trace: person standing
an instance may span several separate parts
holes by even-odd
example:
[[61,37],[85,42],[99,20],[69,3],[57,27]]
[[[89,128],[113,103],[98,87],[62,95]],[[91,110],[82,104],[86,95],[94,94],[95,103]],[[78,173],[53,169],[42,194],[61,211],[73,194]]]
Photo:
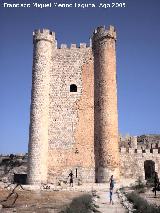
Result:
[[114,205],[112,204],[114,204],[113,201],[113,195],[114,183],[113,174],[110,179],[110,204]]
[[156,196],[156,192],[158,188],[159,185],[159,181],[158,174],[159,173],[155,172],[154,179],[154,186],[155,198]]
[[73,174],[72,169],[68,177],[70,178],[70,186],[74,187],[73,186]]

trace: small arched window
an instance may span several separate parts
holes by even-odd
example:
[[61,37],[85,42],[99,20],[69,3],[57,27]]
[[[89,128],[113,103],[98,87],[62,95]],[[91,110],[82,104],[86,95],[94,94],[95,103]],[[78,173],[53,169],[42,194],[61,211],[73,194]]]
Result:
[[77,92],[77,86],[75,84],[71,84],[70,87],[70,92]]

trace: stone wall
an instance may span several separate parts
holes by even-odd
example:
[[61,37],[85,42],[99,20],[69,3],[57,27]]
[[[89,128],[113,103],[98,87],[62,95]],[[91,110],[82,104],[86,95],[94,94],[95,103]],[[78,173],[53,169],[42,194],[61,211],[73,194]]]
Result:
[[156,134],[149,134],[151,135],[147,135],[133,136],[127,135],[125,136],[119,135],[119,147],[133,148],[138,149],[136,148],[140,149],[142,148],[143,149],[156,148],[160,148],[160,135]]
[[147,161],[153,161],[154,164],[155,162],[155,171],[158,172],[159,178],[160,176],[160,154],[158,151],[158,149],[152,149],[154,150],[146,149],[147,150],[128,148],[130,149],[122,148],[120,150],[120,170],[121,178],[133,179],[137,180],[140,176],[141,177],[144,179],[145,179],[145,172],[144,163]]
[[[61,45],[61,48],[56,50],[53,57],[53,67],[50,78],[50,91],[49,96],[50,100],[49,117],[49,147],[48,170],[48,181],[55,182],[61,179],[67,179],[70,170],[73,170],[74,174],[77,168],[77,177],[86,182],[94,182],[94,130],[94,101],[93,97],[94,93],[93,64],[92,49],[81,44],[79,49],[73,44],[70,49],[65,46],[67,45]],[[73,84],[77,86],[77,92],[70,92],[70,85],[74,85]]]
[[[148,149],[145,150],[129,148],[130,149],[122,148],[121,147],[120,154],[120,171],[121,179],[125,179],[127,180],[129,179],[136,180],[140,178],[145,179],[145,174],[144,163],[147,161],[151,161],[155,163],[155,171],[159,172],[158,173],[159,178],[160,176],[160,151],[159,153],[157,148],[152,150]],[[9,156],[0,156],[0,181],[9,182],[13,182],[14,173],[19,174],[26,174],[27,172],[27,160],[28,156],[26,155],[22,155],[20,156],[15,156],[12,158]],[[84,147],[81,151],[79,148],[80,153],[79,154],[81,155],[75,154],[75,155],[74,159],[70,158],[70,162],[73,167],[74,176],[76,174],[76,167],[77,169],[77,173],[78,177],[76,180],[75,176],[74,182],[78,181],[78,179],[86,181],[89,180],[92,182],[92,178],[94,177],[94,167],[91,162],[90,167],[88,162],[87,161],[84,165],[85,161],[82,157],[81,152],[85,152],[89,153],[89,151],[87,152],[88,147]],[[48,182],[56,183],[56,184],[61,180],[67,180],[68,175],[69,167],[66,170],[61,167],[60,168],[60,172],[58,177],[58,168],[56,168],[56,172],[54,175],[54,170],[52,170],[50,165],[51,172],[48,177]],[[76,158],[81,160],[81,164],[77,164],[71,163],[76,161]],[[68,151],[68,155],[69,157],[69,153]]]
[[139,146],[145,148],[156,148],[160,147],[160,135],[152,134],[148,135],[141,135],[137,137],[137,141]]

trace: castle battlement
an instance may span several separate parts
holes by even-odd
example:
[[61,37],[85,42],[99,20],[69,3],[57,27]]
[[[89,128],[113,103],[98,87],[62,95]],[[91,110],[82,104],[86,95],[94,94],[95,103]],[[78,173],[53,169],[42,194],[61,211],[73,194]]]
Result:
[[105,26],[101,26],[96,28],[93,34],[93,42],[101,41],[103,39],[107,38],[111,38],[115,40],[116,40],[116,32],[114,26],[110,25],[109,28],[106,29]]
[[134,154],[136,155],[137,154],[159,154],[160,156],[159,149],[143,149],[145,150],[139,149],[130,148],[128,149],[123,147],[121,148],[120,149],[120,153],[123,154],[127,154],[125,153],[129,154],[127,153]]
[[[57,45],[57,41],[55,37],[55,32],[53,32],[48,29],[36,29],[33,33],[33,44],[36,40],[36,42],[41,40],[46,41],[53,42],[54,44],[55,49],[57,49]],[[58,49],[79,49],[91,47],[91,41],[89,47],[86,43],[82,42],[84,43],[80,43],[77,47],[77,44],[71,43],[71,44],[68,48],[67,44],[64,43],[60,44],[60,47]]]
[[55,32],[53,32],[48,29],[36,29],[33,33],[33,35],[40,34],[47,34],[55,36]]
[[62,43],[59,48],[60,49],[78,49],[89,48],[91,47],[86,45],[88,44],[84,43],[80,43],[77,47],[77,44],[70,43],[72,44],[68,47],[67,44],[63,43]]
[[67,48],[67,44],[61,44],[60,47],[60,49],[66,49]]
[[55,32],[53,32],[48,29],[37,29],[39,30],[35,30],[33,33],[33,41],[38,41],[42,40],[51,42],[55,42],[56,41],[55,38]]

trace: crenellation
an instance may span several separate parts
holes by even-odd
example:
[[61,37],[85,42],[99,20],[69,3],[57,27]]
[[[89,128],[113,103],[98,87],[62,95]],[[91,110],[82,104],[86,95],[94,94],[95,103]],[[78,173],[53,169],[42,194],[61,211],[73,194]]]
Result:
[[112,26],[110,25],[107,31],[107,34],[108,38],[111,38],[116,40],[117,38],[117,36],[114,26]]
[[108,27],[108,31],[112,32],[116,32],[115,27],[111,25]]
[[158,151],[158,149],[153,149],[153,154],[155,155],[159,154]]
[[143,149],[142,151],[142,149],[137,149],[137,154],[142,154]]
[[71,44],[71,49],[73,49],[77,48],[76,44]]
[[89,41],[89,47],[92,48],[92,38],[90,38]]
[[135,153],[135,149],[133,148],[129,148],[128,152],[131,154],[134,154]]
[[55,33],[50,31],[49,29],[37,29],[39,30],[35,30],[33,33],[33,44],[34,42],[43,41],[41,40],[51,42],[53,44],[53,48],[55,48],[56,44],[55,46],[56,41],[55,38]]
[[58,44],[56,39],[54,42],[54,48],[57,49],[58,49]]
[[60,47],[60,49],[67,49],[67,44],[61,44]]
[[101,34],[105,33],[106,29],[105,30],[105,26],[101,26],[97,27],[97,29],[95,33],[97,34]]
[[80,43],[80,48],[86,48],[87,46],[87,44],[85,43]]
[[160,155],[159,150],[160,149],[152,149],[154,150],[148,149],[137,149],[131,148],[121,147],[120,149],[120,153],[123,154],[128,153],[136,155],[135,156],[139,154],[143,154],[148,155],[154,154],[158,156],[159,153]]
[[35,29],[33,33],[33,35],[41,33],[40,29]]
[[68,44],[61,44],[59,48],[58,47],[58,51],[64,51],[64,50],[69,52],[72,53],[74,52],[75,56],[76,56],[78,52],[82,52],[85,53],[83,52],[87,53],[87,55],[90,56],[90,59],[91,58],[93,57],[91,56],[90,55],[90,53],[88,55],[88,51],[89,52],[93,51],[92,50],[92,48],[85,43],[80,43],[79,47],[77,44],[71,44],[69,48],[67,45]]
[[151,150],[149,149],[145,149],[145,153],[148,154],[152,153],[151,152]]
[[112,39],[116,41],[117,37],[115,29],[113,26],[111,26],[107,29],[103,26],[98,27],[95,31],[94,30],[93,36],[92,38],[96,46],[97,42],[98,42],[103,44],[104,38],[105,40],[109,39]]
[[50,34],[51,31],[48,29],[43,29],[42,28],[41,33],[47,34]]
[[123,147],[120,148],[120,153],[124,153],[122,154],[127,153],[127,149]]

